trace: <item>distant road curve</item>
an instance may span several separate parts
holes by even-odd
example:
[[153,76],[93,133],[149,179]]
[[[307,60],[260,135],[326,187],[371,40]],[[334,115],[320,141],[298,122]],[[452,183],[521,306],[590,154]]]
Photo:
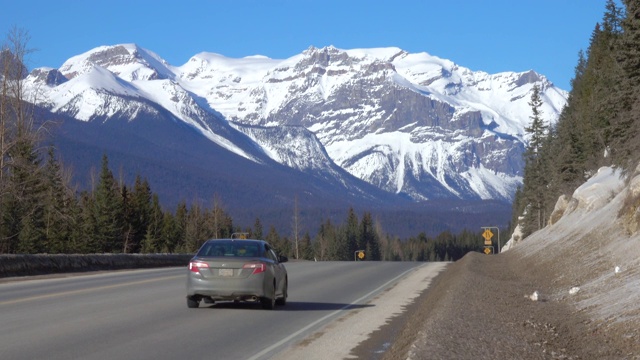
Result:
[[[391,262],[291,262],[286,264],[289,274],[289,297],[287,305],[273,311],[263,310],[260,305],[223,303],[192,309],[187,309],[185,297],[186,267],[112,272],[0,283],[0,359],[101,359],[126,358],[145,359],[210,358],[257,359],[279,358],[292,359],[313,359],[314,354],[327,358],[327,348],[332,352],[330,358],[342,358],[371,332],[381,326],[428,286],[430,279],[445,267],[444,263]],[[313,347],[323,347],[320,352]]]

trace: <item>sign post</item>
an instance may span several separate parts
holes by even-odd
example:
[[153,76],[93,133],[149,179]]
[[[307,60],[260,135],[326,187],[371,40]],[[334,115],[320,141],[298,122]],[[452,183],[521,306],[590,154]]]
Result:
[[[487,254],[493,253],[492,238],[494,234],[491,230],[492,229],[496,229],[497,233],[498,247],[498,253],[502,252],[501,251],[500,236],[499,228],[497,227],[483,227],[481,228],[485,230],[482,234],[482,235],[485,240],[484,244],[485,246],[485,251],[483,251]],[[492,247],[490,251],[487,250],[488,247]]]

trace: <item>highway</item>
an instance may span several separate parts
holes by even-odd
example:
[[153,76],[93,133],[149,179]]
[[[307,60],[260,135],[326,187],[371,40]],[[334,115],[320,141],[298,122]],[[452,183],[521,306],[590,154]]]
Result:
[[373,307],[370,301],[377,296],[387,296],[384,292],[420,268],[437,265],[411,262],[365,262],[290,262],[286,264],[289,275],[289,296],[287,305],[271,311],[262,309],[259,304],[234,303],[201,304],[199,309],[187,309],[185,297],[186,268],[172,268],[98,273],[47,279],[0,281],[0,359],[189,359],[266,359],[274,357],[341,317]]

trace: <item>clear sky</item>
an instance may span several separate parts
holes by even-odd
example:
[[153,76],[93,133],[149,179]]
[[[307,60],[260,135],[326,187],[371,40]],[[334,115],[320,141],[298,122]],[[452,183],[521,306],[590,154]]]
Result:
[[300,53],[311,46],[322,47],[331,45],[343,49],[382,47],[398,47],[411,53],[424,52],[453,61],[461,66],[490,73],[534,70],[546,76],[561,89],[569,90],[580,48],[586,50],[593,30],[604,14],[606,0],[304,0],[191,0],[171,1],[157,0],[61,1],[20,0],[4,2],[0,9],[0,31],[3,38],[14,27],[27,31],[31,36],[27,46],[35,50],[26,61],[29,68],[45,66],[58,68],[69,58],[98,46],[133,43],[156,53],[174,66],[182,65],[192,56],[202,51],[218,53],[230,57],[241,57],[260,54],[276,59],[284,59]]

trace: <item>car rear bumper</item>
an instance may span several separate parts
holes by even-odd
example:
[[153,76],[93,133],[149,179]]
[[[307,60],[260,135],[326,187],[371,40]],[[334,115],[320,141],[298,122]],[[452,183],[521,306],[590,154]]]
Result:
[[214,300],[257,300],[265,295],[264,276],[254,275],[244,279],[203,279],[200,275],[189,273],[187,283],[187,296],[191,297],[195,295],[212,298]]

